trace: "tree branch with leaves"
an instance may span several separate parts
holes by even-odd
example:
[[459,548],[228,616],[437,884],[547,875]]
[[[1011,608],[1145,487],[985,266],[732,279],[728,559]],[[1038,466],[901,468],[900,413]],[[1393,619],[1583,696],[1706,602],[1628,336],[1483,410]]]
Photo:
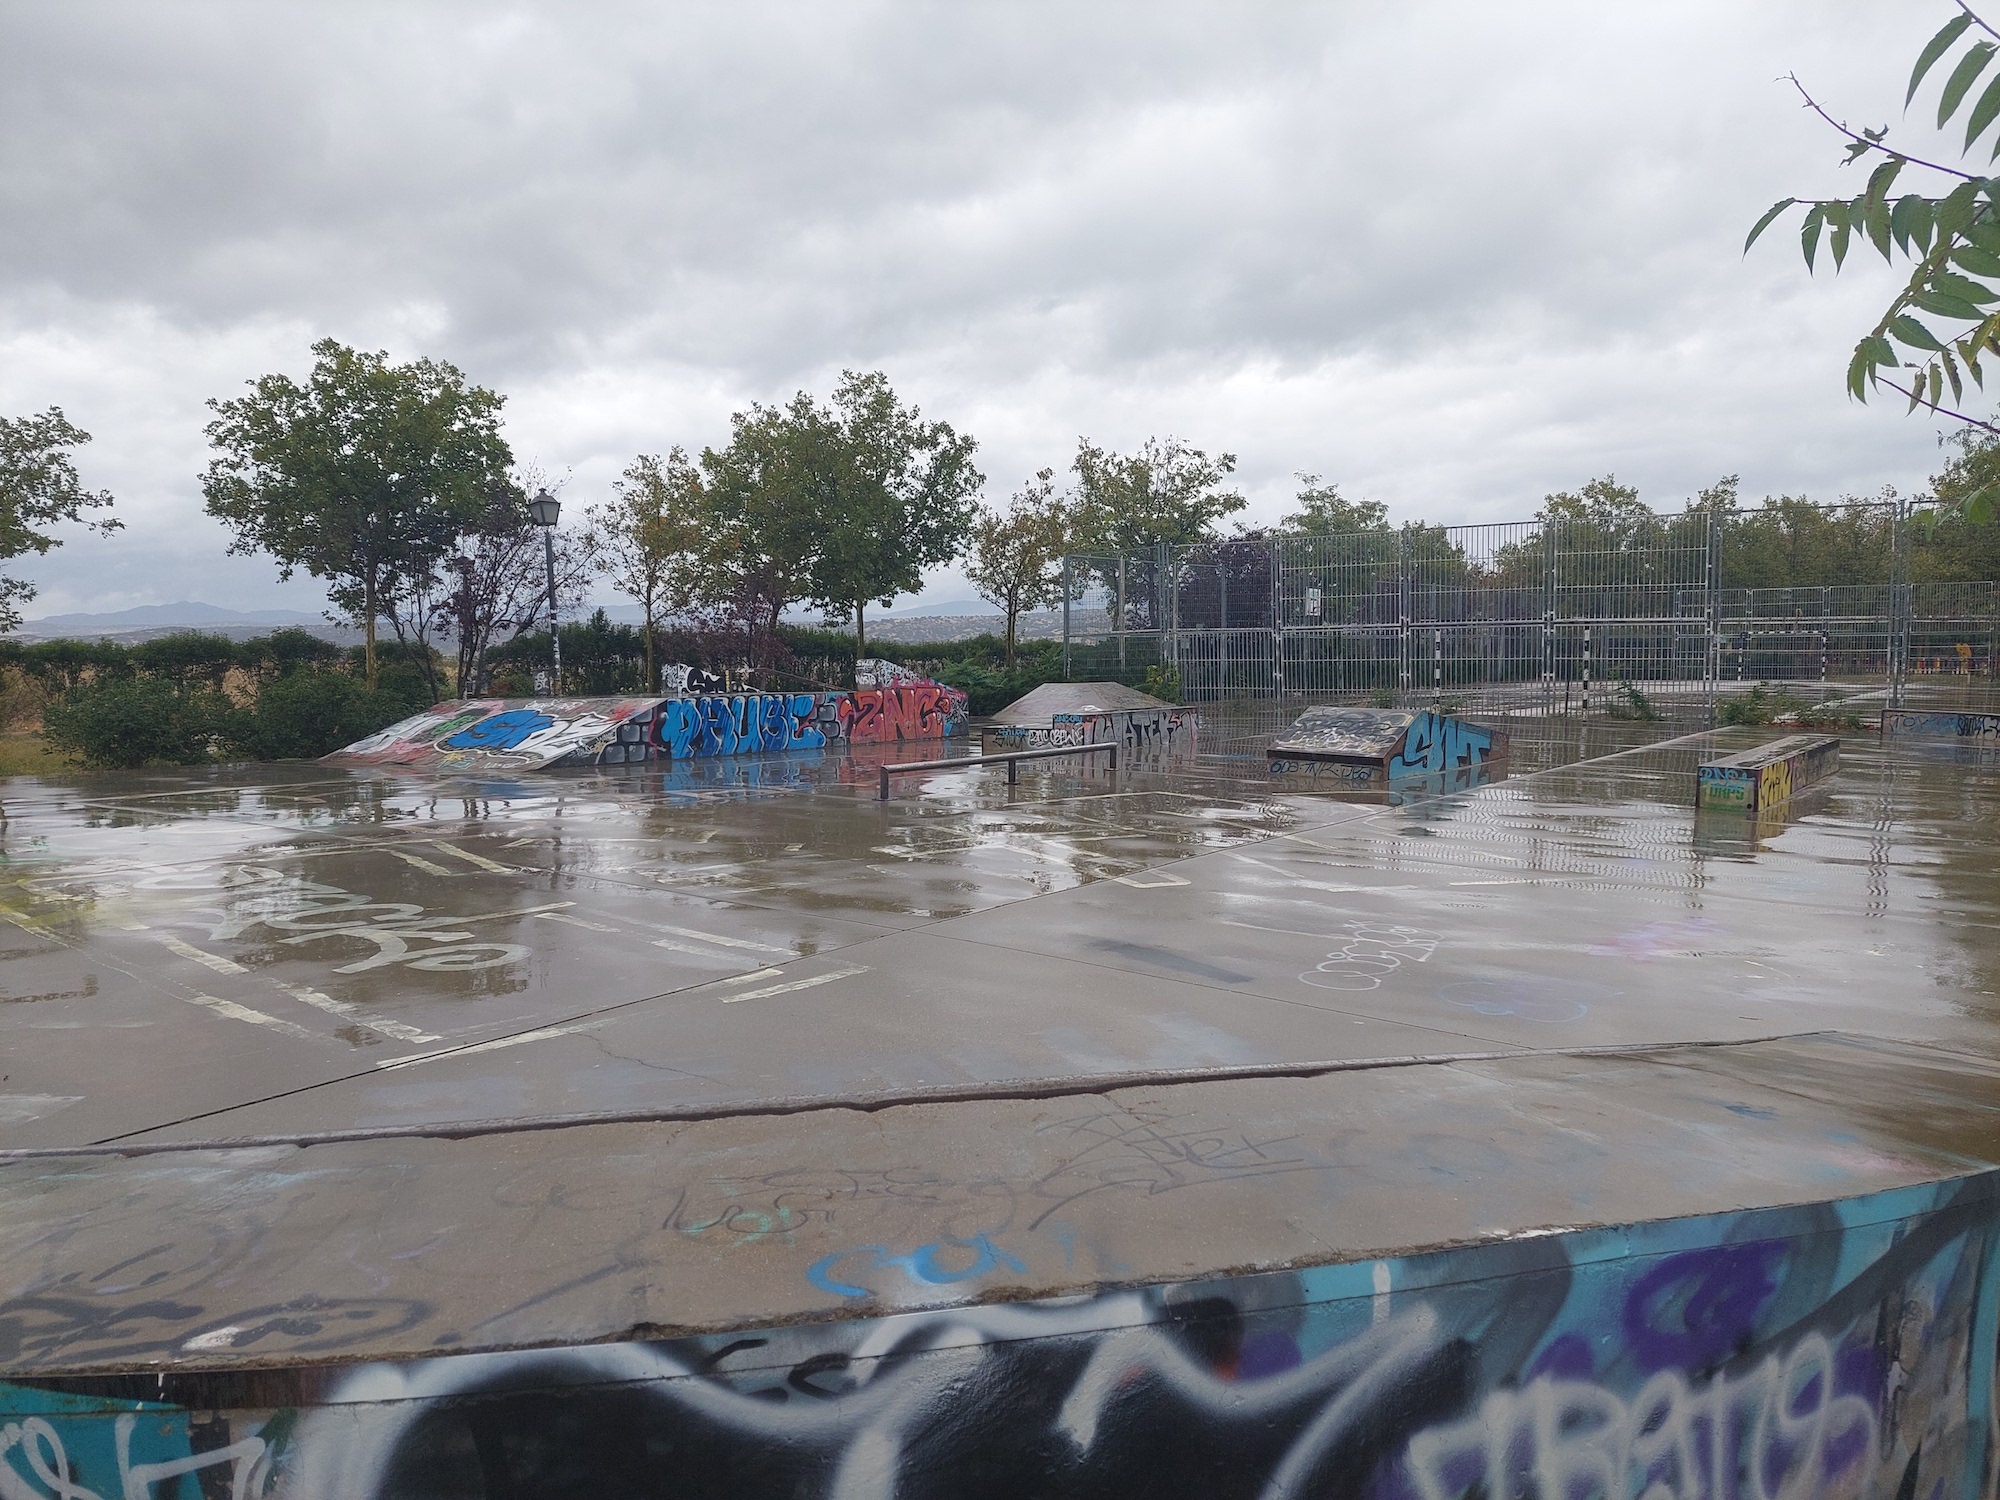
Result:
[[[1745,252],[1791,208],[1804,208],[1800,247],[1810,272],[1823,245],[1839,271],[1857,234],[1891,266],[1900,258],[1910,265],[1909,279],[1855,348],[1845,376],[1849,395],[1860,402],[1883,386],[1905,397],[1911,412],[1921,408],[2000,437],[2000,428],[1963,410],[1967,381],[1983,390],[1985,357],[2000,352],[2000,178],[1915,155],[1889,143],[1889,126],[1854,129],[1831,113],[1792,75],[1804,106],[1847,140],[1842,166],[1873,162],[1865,188],[1851,198],[1783,199],[1766,211],[1746,237]],[[1941,130],[1962,116],[1961,161],[1990,140],[1989,166],[2000,153],[2000,71],[1986,76],[2000,49],[2000,34],[1961,0],[1958,13],[1924,45],[1906,87],[1905,111],[1938,65],[1956,54],[1939,93],[1934,119]],[[1895,192],[1905,173],[1930,174],[1929,191]],[[1968,500],[1979,520],[1992,515],[1996,494],[1984,491]]]
[[[111,506],[114,498],[107,492],[84,490],[70,452],[92,441],[90,435],[73,425],[58,407],[51,406],[46,412],[16,419],[0,418],[0,560],[48,552],[62,542],[45,528],[62,522],[77,522],[102,535],[120,529],[123,523],[114,518],[91,519],[86,512]],[[13,631],[21,622],[18,605],[35,595],[35,586],[24,580],[0,576],[0,631]]]

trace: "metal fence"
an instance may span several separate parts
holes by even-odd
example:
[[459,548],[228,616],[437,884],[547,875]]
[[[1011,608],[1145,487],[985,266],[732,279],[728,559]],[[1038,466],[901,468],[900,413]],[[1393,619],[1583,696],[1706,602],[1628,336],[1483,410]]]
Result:
[[[1109,627],[1084,630],[1065,606],[1064,663],[1072,680],[1109,676],[1137,680],[1152,665],[1173,668],[1190,702],[1237,696],[1466,696],[1589,705],[1629,682],[1652,698],[1711,701],[1732,680],[1885,687],[1894,702],[1913,673],[1992,676],[2000,651],[2000,598],[1993,583],[1911,583],[1912,532],[1905,503],[1890,501],[1760,512],[1593,516],[1465,526],[1414,524],[1341,535],[1240,537],[1132,554],[1076,554],[1064,559],[1068,598],[1102,604]],[[1739,582],[1776,576],[1776,586]]]

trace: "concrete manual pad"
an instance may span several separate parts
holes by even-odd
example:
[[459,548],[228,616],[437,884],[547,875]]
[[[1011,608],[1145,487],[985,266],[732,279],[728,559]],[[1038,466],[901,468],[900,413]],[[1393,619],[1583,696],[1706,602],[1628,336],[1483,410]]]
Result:
[[[856,1247],[910,1247],[985,1235],[1023,1270],[953,1281],[952,1297],[1006,1298],[1765,1203],[1802,1202],[1978,1169],[1990,1160],[2000,978],[1999,766],[1850,740],[1839,773],[1776,820],[1701,821],[1691,808],[1697,761],[1762,742],[1757,730],[1687,736],[1570,765],[1586,728],[1514,722],[1514,780],[1393,808],[1345,805],[1272,787],[1257,754],[1218,753],[1163,772],[1025,771],[1017,788],[969,760],[876,803],[864,756],[701,773],[643,765],[497,780],[267,766],[10,783],[0,853],[0,1244],[8,1370],[110,1368],[122,1360],[240,1362],[618,1337],[921,1304],[928,1292],[837,1270]],[[779,1212],[815,1213],[746,1256],[718,1248]],[[347,1320],[252,1316],[304,1295],[352,1305]],[[803,1200],[750,1189],[790,1170],[813,1185]],[[264,1327],[241,1343],[187,1342],[221,1326]],[[111,1268],[150,1255],[164,1270],[124,1281]],[[1142,1118],[1140,1136],[1063,1121]],[[1107,1177],[1044,1190],[1103,1158]]]

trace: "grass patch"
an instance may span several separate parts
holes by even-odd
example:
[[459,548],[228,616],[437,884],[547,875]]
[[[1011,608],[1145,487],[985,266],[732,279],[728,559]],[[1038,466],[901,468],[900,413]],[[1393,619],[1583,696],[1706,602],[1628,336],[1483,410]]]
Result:
[[0,734],[0,778],[22,775],[51,774],[75,769],[73,763],[49,746],[39,732]]

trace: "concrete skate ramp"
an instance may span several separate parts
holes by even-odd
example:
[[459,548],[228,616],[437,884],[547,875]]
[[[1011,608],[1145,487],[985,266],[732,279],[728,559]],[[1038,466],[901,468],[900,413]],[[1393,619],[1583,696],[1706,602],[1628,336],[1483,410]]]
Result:
[[326,764],[352,766],[387,766],[440,771],[527,771],[563,764],[590,764],[609,758],[626,759],[628,747],[644,749],[650,742],[649,728],[660,700],[654,698],[586,697],[555,699],[483,699],[446,701],[323,758]]
[[1507,732],[1428,709],[1420,711],[1335,707],[1309,709],[1267,748],[1267,762],[1272,777],[1295,776],[1308,783],[1341,782],[1364,788],[1381,787],[1406,778],[1475,771],[1506,758]]
[[1171,710],[1176,706],[1134,688],[1114,682],[1066,682],[1041,684],[993,716],[991,722],[997,725],[1048,727],[1058,715],[1093,715],[1113,712]]

